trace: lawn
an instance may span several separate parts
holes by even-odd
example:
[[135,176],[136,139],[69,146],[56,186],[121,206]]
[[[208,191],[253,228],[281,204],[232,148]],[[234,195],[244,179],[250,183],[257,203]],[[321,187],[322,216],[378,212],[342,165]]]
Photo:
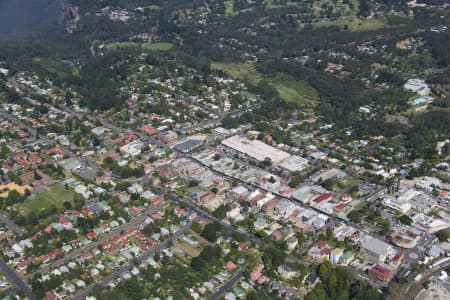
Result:
[[171,43],[161,42],[159,43],[146,43],[142,45],[142,47],[144,50],[155,51],[167,51],[172,49],[173,48],[173,44]]
[[[312,10],[317,17],[325,13],[324,5],[328,6],[333,8],[333,13],[338,13],[341,15],[354,15],[358,10],[359,4],[358,0],[351,0],[353,6],[353,10],[348,4],[344,4],[343,0],[318,0],[314,1],[309,1],[308,5]],[[288,7],[302,6],[308,1],[296,1],[292,0],[284,1],[264,0],[263,2],[267,9],[280,9]]]
[[[296,80],[292,77],[286,74],[278,73],[275,77],[267,78],[266,79],[278,92],[283,101],[295,103],[301,106],[314,106],[318,101],[319,97],[318,92],[307,83],[303,81]],[[225,71],[230,76],[236,79],[242,80],[246,80],[253,84],[258,84],[263,78],[262,74],[258,73],[254,66],[254,65],[246,63],[213,63],[212,65],[213,69]]]
[[174,240],[173,245],[179,248],[192,257],[196,257],[200,254],[200,250],[182,241],[175,241]]
[[344,178],[339,180],[333,183],[333,190],[339,193],[342,193],[350,191],[353,188],[357,187],[362,181],[361,179],[353,177],[346,177]]
[[256,71],[254,65],[247,63],[212,63],[212,68],[217,70],[221,70],[225,72],[230,76],[236,79],[243,80],[247,80],[253,84],[257,84],[262,79],[262,75]]
[[289,1],[284,4],[278,4],[272,1],[267,0],[263,2],[265,3],[267,9],[281,9],[287,7],[291,7],[298,6],[299,4],[295,2],[289,2]]
[[298,80],[296,80],[290,76],[285,74],[278,73],[275,78],[271,80],[272,84],[277,90],[280,96],[284,101],[288,102],[292,102],[297,104],[301,106],[313,106],[318,102],[319,98],[318,92],[313,88],[306,82]]
[[127,48],[136,48],[140,47],[140,44],[136,42],[116,42],[114,43],[113,43],[106,45],[106,49],[114,51],[115,50]]
[[51,206],[54,205],[58,208],[63,207],[63,203],[67,201],[72,203],[74,193],[70,190],[66,190],[62,184],[56,184],[48,190],[39,194],[37,194],[33,200],[29,199],[23,203],[16,206],[17,210],[23,215],[26,216],[32,211],[38,212]]
[[173,48],[173,44],[164,42],[156,43],[145,43],[143,44],[135,42],[115,42],[117,43],[113,43],[106,45],[106,49],[114,51],[115,50],[129,48],[133,48],[145,50],[150,51],[167,51]]
[[358,18],[351,16],[353,17],[349,17],[332,21],[321,22],[313,23],[313,27],[320,27],[337,26],[342,28],[346,25],[350,31],[371,31],[386,27],[388,26],[386,19],[379,18],[367,20],[362,20]]
[[226,15],[228,16],[232,16],[234,13],[233,5],[234,6],[233,0],[229,1],[224,1],[224,3],[226,10]]

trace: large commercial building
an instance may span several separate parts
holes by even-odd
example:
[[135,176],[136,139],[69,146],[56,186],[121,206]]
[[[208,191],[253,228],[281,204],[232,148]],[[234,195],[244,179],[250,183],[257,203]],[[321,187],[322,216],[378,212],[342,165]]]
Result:
[[293,155],[285,159],[280,163],[279,167],[290,172],[302,171],[306,168],[308,164],[308,160],[302,157],[295,155]]
[[236,135],[224,140],[221,144],[223,149],[230,152],[237,154],[257,162],[262,162],[269,158],[273,165],[278,165],[282,161],[287,158],[291,156],[290,154],[281,150],[268,145],[258,140],[250,140],[244,137]]
[[360,255],[365,259],[373,263],[384,263],[388,257],[395,255],[395,249],[390,245],[380,240],[367,235],[361,240]]

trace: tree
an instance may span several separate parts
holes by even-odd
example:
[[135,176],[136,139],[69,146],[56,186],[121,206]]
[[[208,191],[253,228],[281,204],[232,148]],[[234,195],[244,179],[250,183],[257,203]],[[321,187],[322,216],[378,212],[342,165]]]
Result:
[[0,159],[6,159],[9,153],[9,150],[6,144],[4,142],[1,146],[0,151]]
[[356,223],[360,223],[361,221],[362,216],[360,212],[356,210],[352,210],[347,216],[350,221]]
[[326,231],[326,235],[328,239],[331,239],[333,236],[333,229],[330,227],[328,227]]
[[318,271],[320,279],[325,282],[327,282],[333,268],[331,262],[326,259],[320,264],[319,269],[319,271]]
[[199,234],[202,232],[202,228],[201,224],[197,222],[193,222],[191,226],[191,229],[195,232]]
[[437,231],[436,235],[438,238],[440,242],[446,242],[449,238],[450,240],[450,230],[443,230],[438,232]]
[[221,220],[221,219],[225,218],[226,214],[229,210],[228,206],[224,205],[220,205],[212,214],[214,217]]
[[390,221],[387,219],[383,219],[382,223],[381,221],[381,226],[380,235],[385,235],[389,233],[390,229]]
[[325,289],[323,284],[322,283],[318,283],[314,288],[314,289],[309,292],[305,297],[304,300],[327,300],[327,297]]
[[16,203],[19,203],[23,202],[24,199],[23,198],[18,191],[14,190],[11,190],[8,194],[7,199],[8,205],[12,205]]
[[211,242],[215,242],[217,238],[221,233],[221,225],[215,222],[213,222],[208,224],[204,227],[204,228],[202,232],[202,236],[206,238],[207,240]]
[[297,234],[298,244],[301,244],[299,245],[303,244],[306,240],[306,238],[304,234],[302,233],[304,232],[300,232],[298,233]]
[[199,255],[191,260],[191,267],[195,270],[199,272],[202,272],[207,268],[216,264],[218,259],[223,254],[219,245],[211,245],[213,246],[208,245],[203,249]]
[[382,296],[378,290],[372,287],[369,287],[367,291],[367,294],[366,299],[369,300],[377,300],[382,299]]
[[194,180],[189,180],[188,185],[190,187],[194,187],[198,186],[198,181]]
[[289,183],[289,187],[294,188],[298,186],[298,184],[300,184],[302,180],[302,178],[300,174],[301,173],[297,171],[294,175]]
[[323,187],[328,190],[332,190],[333,182],[332,180],[328,179],[329,180],[325,180],[322,184]]
[[275,247],[271,246],[264,251],[262,258],[263,262],[270,267],[275,268],[279,266],[284,263],[284,252]]
[[403,224],[407,225],[411,225],[413,222],[413,221],[410,217],[406,215],[403,215],[399,217],[399,221]]

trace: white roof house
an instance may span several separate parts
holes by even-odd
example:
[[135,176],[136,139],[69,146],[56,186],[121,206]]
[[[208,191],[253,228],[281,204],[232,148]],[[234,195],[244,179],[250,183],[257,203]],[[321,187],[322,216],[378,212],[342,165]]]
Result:
[[403,87],[405,90],[417,93],[422,96],[425,96],[430,94],[430,89],[424,80],[418,79],[409,79],[404,85]]

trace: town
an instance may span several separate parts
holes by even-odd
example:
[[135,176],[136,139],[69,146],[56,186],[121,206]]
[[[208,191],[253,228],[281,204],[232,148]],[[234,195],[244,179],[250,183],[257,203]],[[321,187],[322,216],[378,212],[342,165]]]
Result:
[[[5,82],[0,97],[0,240],[3,251],[0,255],[0,291],[11,299],[227,299],[329,299],[339,285],[354,299],[384,299],[390,295],[399,299],[422,299],[426,296],[449,297],[450,239],[450,142],[446,125],[443,135],[434,132],[439,139],[423,150],[413,154],[397,133],[387,136],[356,126],[341,126],[311,109],[320,101],[314,86],[277,73],[267,85],[252,64],[266,55],[264,49],[232,39],[220,38],[218,48],[244,51],[246,62],[234,65],[217,62],[206,72],[173,58],[162,59],[158,54],[171,50],[174,45],[159,40],[150,33],[132,38],[149,44],[135,42],[101,43],[92,46],[93,55],[108,57],[108,52],[141,45],[137,51],[108,64],[106,70],[121,78],[116,91],[125,100],[123,105],[107,105],[100,97],[95,105],[87,101],[83,92],[34,71],[13,69],[0,59],[0,78]],[[389,54],[381,38],[352,45],[351,50],[323,50],[297,57],[284,57],[283,62],[304,65],[314,62],[325,76],[342,80],[359,72],[356,81],[379,91],[391,90],[389,75],[376,73],[382,65],[371,64],[370,70],[358,70],[352,65],[363,56],[376,57]],[[399,91],[407,96],[396,108],[373,102],[357,106],[352,117],[411,128],[406,115],[432,112],[442,102],[448,101],[443,85],[429,83],[425,76],[410,76],[401,81]],[[207,24],[212,7],[206,5],[172,14],[171,21],[181,26]],[[107,7],[98,11],[98,16],[117,23],[128,22],[158,8],[119,9]],[[395,51],[415,51],[423,42],[420,38],[408,37],[394,44]],[[225,1],[226,15],[236,15],[237,1]],[[284,102],[268,101],[271,88],[275,89]],[[436,25],[426,31],[441,35],[448,28]],[[303,99],[301,106],[289,107],[291,97]],[[277,1],[267,1],[271,7],[284,6]],[[292,82],[302,85],[302,93],[291,86]],[[269,23],[261,26],[267,31],[276,24]],[[322,16],[317,22],[331,22]],[[272,120],[266,116],[278,113]]]

